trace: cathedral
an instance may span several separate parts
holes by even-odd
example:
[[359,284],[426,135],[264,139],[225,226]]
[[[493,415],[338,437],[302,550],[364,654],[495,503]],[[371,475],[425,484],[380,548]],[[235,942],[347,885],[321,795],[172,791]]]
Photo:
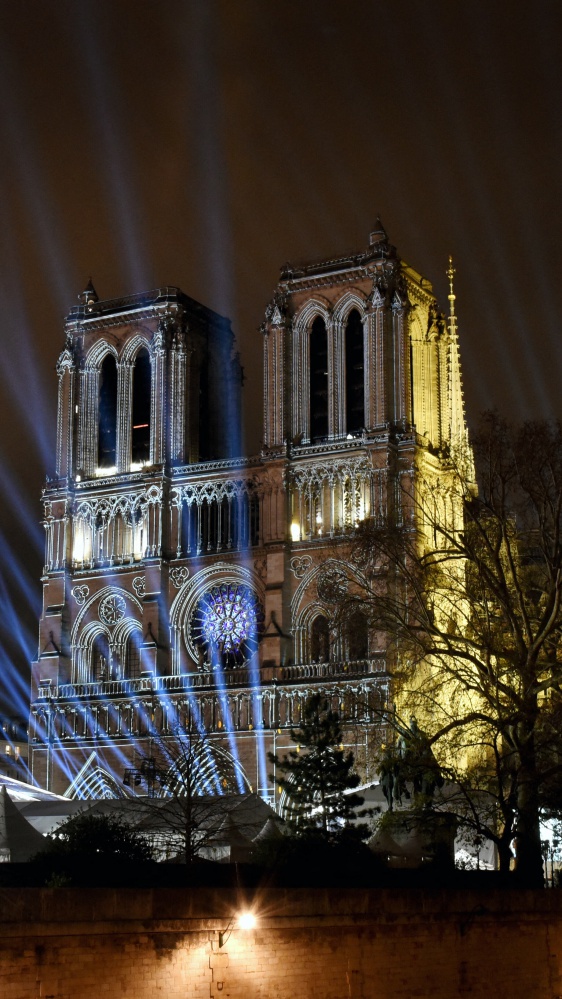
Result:
[[206,759],[222,790],[254,791],[277,807],[279,800],[266,753],[285,751],[307,696],[320,690],[345,720],[345,736],[365,780],[374,778],[373,759],[385,737],[382,709],[390,697],[384,641],[359,606],[342,626],[333,624],[334,593],[360,572],[348,559],[350,537],[364,519],[384,520],[390,506],[400,518],[403,478],[447,476],[447,453],[455,439],[466,437],[451,267],[448,317],[439,312],[431,283],[401,259],[378,219],[363,252],[283,269],[260,332],[263,350],[263,445],[259,455],[241,458],[239,441],[242,371],[230,322],[171,286],[115,300],[100,301],[91,282],[66,319],[64,348],[58,360],[57,463],[44,488],[45,561],[38,655],[32,666],[30,768],[38,785],[77,798],[147,793],[147,764],[182,731],[203,734],[209,750]]

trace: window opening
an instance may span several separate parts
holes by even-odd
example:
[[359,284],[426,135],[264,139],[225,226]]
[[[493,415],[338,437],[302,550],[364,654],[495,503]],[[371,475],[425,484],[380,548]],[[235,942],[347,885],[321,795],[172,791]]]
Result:
[[128,679],[135,679],[139,677],[141,672],[141,651],[140,646],[141,640],[141,636],[139,632],[134,632],[129,638],[126,645],[125,666],[125,677]]
[[311,632],[311,661],[314,663],[323,663],[329,661],[329,629],[328,620],[322,615],[318,615],[313,622]]
[[143,348],[137,355],[133,372],[132,438],[132,462],[136,464],[150,461],[150,428],[151,406],[151,365],[148,351]]
[[346,326],[345,335],[346,391],[346,425],[348,433],[355,433],[365,427],[364,406],[364,360],[363,327],[359,313],[354,308],[349,315]]
[[369,646],[368,623],[367,619],[361,611],[355,611],[350,616],[347,622],[347,656],[350,661],[356,661],[368,658]]
[[92,653],[92,679],[96,682],[104,682],[110,679],[110,654],[109,645],[107,639],[104,635],[98,635],[94,642]]
[[212,587],[200,600],[191,625],[192,638],[196,646],[199,646],[210,665],[215,669],[219,663],[228,668],[232,668],[242,665],[250,659],[256,651],[260,640],[264,621],[264,612],[260,602],[250,588],[243,584],[231,583],[224,583]]
[[328,437],[328,362],[327,335],[324,321],[321,317],[317,317],[312,324],[309,346],[310,352],[310,437],[312,441]]
[[105,357],[100,370],[98,456],[98,467],[107,468],[116,466],[116,436],[117,414],[117,369],[114,357],[110,354]]

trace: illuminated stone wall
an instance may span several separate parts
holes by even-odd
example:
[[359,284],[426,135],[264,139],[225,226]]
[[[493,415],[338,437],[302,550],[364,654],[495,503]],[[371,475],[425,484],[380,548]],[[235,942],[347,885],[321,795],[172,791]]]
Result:
[[562,898],[558,892],[319,891],[267,892],[254,902],[260,923],[253,931],[234,930],[221,949],[217,938],[236,908],[236,898],[226,891],[4,890],[0,924],[0,993],[3,999],[151,999],[219,999],[411,999],[415,996],[447,999],[468,994],[475,999],[554,999],[562,994]]

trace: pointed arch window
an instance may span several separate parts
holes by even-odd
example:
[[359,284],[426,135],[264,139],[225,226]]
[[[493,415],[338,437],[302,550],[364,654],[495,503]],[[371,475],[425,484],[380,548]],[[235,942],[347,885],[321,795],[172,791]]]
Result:
[[323,615],[319,615],[313,620],[311,631],[311,662],[316,663],[323,663],[329,661],[329,626],[327,618]]
[[101,366],[99,388],[99,422],[98,445],[98,467],[103,468],[116,467],[116,438],[117,416],[117,372],[116,363],[113,355],[107,354]]
[[150,461],[151,388],[151,366],[149,352],[144,347],[137,355],[133,372],[132,432],[132,462],[136,464]]
[[364,358],[363,325],[358,311],[353,308],[348,317],[345,330],[345,367],[346,389],[346,425],[347,433],[355,433],[361,430],[365,425],[364,402]]
[[135,679],[139,677],[141,672],[141,631],[135,630],[130,635],[127,640],[125,652],[124,675],[126,679]]
[[96,682],[104,682],[110,679],[110,652],[108,640],[105,635],[101,634],[95,637],[92,649],[92,680]]
[[349,617],[346,623],[346,651],[347,659],[352,662],[367,659],[369,654],[369,630],[367,617],[362,611],[356,610]]
[[317,317],[312,324],[309,342],[310,376],[309,386],[310,390],[310,437],[311,441],[327,438],[329,429],[328,422],[328,352],[326,327],[324,321],[321,317]]
[[198,548],[198,529],[197,525],[198,515],[198,508],[196,503],[189,503],[184,499],[181,510],[181,539],[180,546],[182,556],[192,556],[197,554]]

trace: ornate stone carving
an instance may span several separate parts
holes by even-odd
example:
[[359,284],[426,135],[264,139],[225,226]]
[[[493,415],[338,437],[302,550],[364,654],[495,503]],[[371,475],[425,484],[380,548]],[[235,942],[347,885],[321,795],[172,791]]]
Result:
[[303,465],[292,470],[291,475],[292,480],[298,488],[303,488],[326,481],[342,480],[346,478],[365,479],[371,475],[373,468],[368,456],[362,455],[311,465]]
[[89,594],[89,587],[86,585],[82,585],[80,586],[75,586],[72,590],[72,594],[76,602],[79,606],[83,605],[86,599]]
[[198,503],[215,501],[219,502],[224,498],[240,498],[245,495],[249,498],[259,490],[256,477],[245,479],[227,479],[197,483],[190,483],[184,486],[178,487],[173,498],[176,506],[183,501],[189,503]]
[[283,295],[277,292],[267,307],[265,313],[266,321],[275,326],[283,325],[285,321],[285,313],[286,297]]
[[[145,514],[147,504],[146,495],[137,493],[119,495],[109,498],[96,498],[80,500],[77,504],[74,511],[75,516],[82,519],[87,523],[95,525],[98,520],[100,524],[107,523],[120,514],[127,525],[138,525]],[[132,473],[129,478],[134,479]]]
[[189,577],[189,569],[184,566],[180,567],[175,567],[170,570],[170,578],[174,586],[178,589],[186,582]]
[[320,571],[318,575],[316,584],[319,599],[327,603],[335,603],[344,598],[347,592],[349,583],[348,578],[344,570],[335,566],[328,566]]
[[109,626],[113,626],[123,619],[126,613],[126,603],[124,598],[119,594],[109,594],[101,601],[99,611],[99,616],[102,621]]
[[290,561],[290,567],[295,576],[300,579],[304,576],[312,564],[312,557],[308,555],[301,556],[295,556]]
[[371,297],[371,303],[374,308],[379,308],[385,305],[387,289],[383,282],[379,279],[374,285]]
[[163,350],[171,338],[174,325],[173,321],[169,316],[165,316],[159,319],[158,324],[153,336],[153,346],[154,350],[159,351]]
[[146,576],[138,576],[133,579],[132,587],[139,599],[141,599],[144,597],[146,590]]
[[71,350],[66,347],[61,353],[58,359],[56,369],[59,376],[63,375],[66,370],[74,370],[74,362]]

